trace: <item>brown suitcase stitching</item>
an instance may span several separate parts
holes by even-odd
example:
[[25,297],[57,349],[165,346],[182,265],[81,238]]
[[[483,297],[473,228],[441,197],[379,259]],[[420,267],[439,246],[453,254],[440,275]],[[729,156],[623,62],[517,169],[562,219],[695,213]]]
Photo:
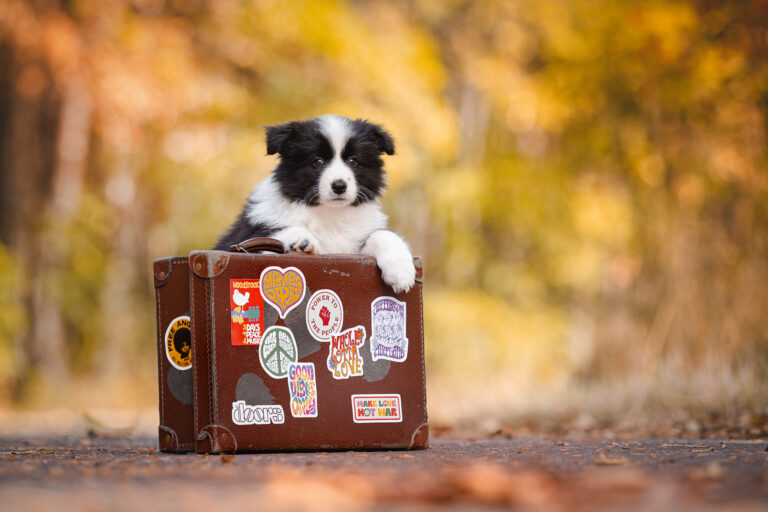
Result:
[[[213,404],[213,391],[212,372],[214,363],[212,359],[211,352],[212,348],[211,345],[215,343],[215,339],[212,338],[213,333],[209,330],[209,326],[206,324],[206,330],[208,335],[206,338],[206,347],[208,366],[208,383],[209,393],[208,397],[209,421],[214,421]],[[209,300],[210,296],[211,283],[210,280],[206,279],[205,287],[206,293],[206,321],[213,321],[210,309],[211,305]]]
[[426,348],[425,344],[424,325],[423,289],[423,260],[422,263],[422,273],[421,282],[418,286],[419,290],[420,322],[419,326],[420,332],[421,355],[422,383],[422,401],[424,413],[424,417],[425,425],[428,420],[426,397],[426,379],[425,358]]
[[[218,421],[217,414],[217,398],[215,394],[216,388],[216,348],[215,311],[210,313],[210,338],[209,348],[211,353],[210,358],[210,372],[209,376],[210,388],[209,402],[210,406],[210,419],[214,424]],[[208,289],[209,293],[207,303],[211,308],[215,307],[214,302],[214,288],[215,280],[211,278],[208,282]]]
[[[196,357],[192,357],[194,402],[193,407],[193,434],[197,440],[197,432],[195,428],[199,423],[197,403],[198,405],[200,403],[199,399],[198,386],[197,384],[199,380],[198,369],[199,365],[195,362]],[[189,274],[190,288],[190,317],[191,319],[195,318],[195,312],[194,289],[195,282],[194,277],[194,273],[190,272]],[[191,322],[190,325],[193,327]]]
[[161,302],[159,288],[156,287],[156,296],[157,310],[156,314],[158,349],[158,381],[160,404],[160,423],[165,424],[164,397],[165,391],[162,378],[162,362],[164,354],[164,350],[161,350],[161,344],[164,348],[165,341],[161,339]]

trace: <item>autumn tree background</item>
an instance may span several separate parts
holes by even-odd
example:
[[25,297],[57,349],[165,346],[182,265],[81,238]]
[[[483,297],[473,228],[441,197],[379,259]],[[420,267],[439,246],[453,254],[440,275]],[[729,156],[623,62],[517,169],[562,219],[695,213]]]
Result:
[[332,112],[382,123],[396,137],[397,155],[386,160],[391,179],[385,205],[393,226],[426,261],[425,316],[430,416],[437,422],[503,421],[530,416],[556,418],[586,410],[596,416],[654,415],[676,418],[715,414],[732,418],[766,411],[768,404],[768,5],[764,0],[713,2],[576,0],[254,1],[218,0],[3,0],[0,12],[0,402],[6,407],[155,407],[157,390],[152,259],[211,247],[240,209],[251,187],[270,172],[276,160],[265,155],[263,126]]

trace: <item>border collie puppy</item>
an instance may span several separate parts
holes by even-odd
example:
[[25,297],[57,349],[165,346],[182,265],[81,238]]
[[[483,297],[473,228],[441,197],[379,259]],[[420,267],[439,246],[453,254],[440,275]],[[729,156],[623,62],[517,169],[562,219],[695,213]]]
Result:
[[381,127],[363,120],[351,120],[342,116],[326,115],[312,120],[291,122],[283,125],[266,127],[267,155],[279,154],[280,162],[270,175],[252,190],[241,213],[229,230],[218,242],[214,249],[226,250],[232,245],[253,237],[271,237],[282,241],[285,250],[316,254],[343,253],[361,253],[375,257],[383,279],[397,293],[408,291],[414,284],[415,270],[409,247],[401,237],[387,229],[387,216],[382,212],[379,200],[385,189],[385,176],[381,154],[394,155],[394,144],[390,135]]

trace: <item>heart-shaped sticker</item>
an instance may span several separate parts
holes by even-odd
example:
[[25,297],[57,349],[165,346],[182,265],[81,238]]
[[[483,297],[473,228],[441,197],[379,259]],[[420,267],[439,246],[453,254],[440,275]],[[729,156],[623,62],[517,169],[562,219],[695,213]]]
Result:
[[301,303],[305,295],[306,289],[306,284],[304,275],[297,267],[288,267],[284,269],[276,266],[270,266],[263,270],[260,277],[260,291],[265,301],[273,306],[278,312],[280,317],[284,319],[289,312]]

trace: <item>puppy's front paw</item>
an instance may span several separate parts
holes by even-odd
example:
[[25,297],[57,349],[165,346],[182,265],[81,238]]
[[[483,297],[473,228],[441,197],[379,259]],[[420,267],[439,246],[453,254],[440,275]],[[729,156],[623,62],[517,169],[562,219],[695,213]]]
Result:
[[295,252],[299,252],[307,254],[315,254],[319,253],[318,248],[319,244],[315,238],[311,236],[296,241],[290,246],[290,250]]
[[272,236],[282,242],[286,252],[293,251],[308,254],[320,254],[322,251],[318,239],[308,230],[302,227],[291,227],[282,230]]
[[385,259],[379,262],[379,266],[381,270],[383,280],[393,289],[395,293],[407,292],[414,286],[416,271],[412,259],[409,258]]

